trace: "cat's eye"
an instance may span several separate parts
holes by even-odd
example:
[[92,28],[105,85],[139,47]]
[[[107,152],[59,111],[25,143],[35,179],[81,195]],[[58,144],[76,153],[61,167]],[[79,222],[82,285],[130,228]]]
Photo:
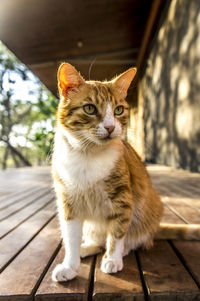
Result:
[[89,115],[96,115],[97,114],[97,110],[95,106],[91,104],[86,104],[88,105],[84,105],[83,108],[84,112],[88,114]]
[[120,105],[121,106],[117,106],[114,111],[114,114],[120,116],[118,115],[122,115],[124,111],[124,106]]

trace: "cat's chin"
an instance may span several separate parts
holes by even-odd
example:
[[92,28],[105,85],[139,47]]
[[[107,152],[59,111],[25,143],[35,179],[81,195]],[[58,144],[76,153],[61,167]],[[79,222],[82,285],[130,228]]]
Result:
[[119,140],[119,137],[113,137],[115,138],[111,137],[99,138],[94,137],[96,138],[92,139],[92,143],[90,143],[90,145],[85,148],[84,147],[80,150],[82,151],[89,152],[93,152],[91,153],[97,152],[103,149],[107,148],[118,140]]
[[115,136],[117,137],[110,137],[100,138],[98,139],[98,143],[97,147],[100,148],[100,147],[102,148],[106,148],[110,146],[111,145],[118,143],[119,140],[120,142],[121,138],[120,136]]
[[109,135],[109,136],[104,137],[100,138],[99,139],[100,142],[102,143],[106,143],[117,140],[118,139],[120,139],[120,136],[115,136],[113,137]]

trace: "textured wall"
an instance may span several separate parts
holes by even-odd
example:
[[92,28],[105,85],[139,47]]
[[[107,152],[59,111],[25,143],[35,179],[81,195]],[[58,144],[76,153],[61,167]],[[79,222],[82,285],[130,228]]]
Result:
[[146,159],[158,163],[179,167],[193,171],[200,171],[200,0],[172,0],[163,22],[153,43],[148,59],[148,63],[142,81],[141,87],[144,104],[144,123],[145,155]]

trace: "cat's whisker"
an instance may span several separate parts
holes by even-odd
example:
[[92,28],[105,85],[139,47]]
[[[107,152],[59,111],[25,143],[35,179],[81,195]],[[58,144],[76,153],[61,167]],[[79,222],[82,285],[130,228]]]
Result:
[[89,77],[88,75],[89,81],[90,79],[91,71],[94,64],[97,59],[96,56],[91,63],[89,69],[89,73],[88,71],[89,75],[88,73]]
[[81,143],[82,146],[86,146],[92,143],[91,142],[90,140],[86,138],[87,139],[82,140]]
[[81,141],[81,145],[83,148],[88,149],[89,147],[90,146],[95,143],[94,142],[94,141],[89,138],[91,137],[84,137]]

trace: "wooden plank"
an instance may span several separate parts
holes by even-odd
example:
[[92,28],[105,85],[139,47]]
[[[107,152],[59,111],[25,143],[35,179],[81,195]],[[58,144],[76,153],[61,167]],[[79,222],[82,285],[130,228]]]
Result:
[[7,196],[11,194],[13,192],[1,189],[0,192],[0,196]]
[[[193,188],[193,187],[189,189],[183,187],[185,186],[184,182],[180,181],[180,179],[178,183],[174,184],[175,181],[171,182],[167,180],[164,182],[159,180],[156,184],[154,180],[154,185],[155,189],[159,191],[162,194],[164,194],[168,196],[180,198],[185,198],[198,199],[199,201],[200,196],[200,192]],[[161,176],[162,178],[162,175]]]
[[78,272],[78,276],[74,279],[68,282],[58,283],[53,282],[51,278],[52,271],[58,263],[61,263],[64,257],[64,247],[62,247],[60,251],[51,266],[41,283],[36,293],[35,300],[39,301],[58,300],[72,300],[76,301],[83,300],[87,300],[88,292],[90,281],[90,276],[92,267],[93,257],[89,257],[81,260],[81,264]]
[[167,167],[169,168],[166,170],[162,168],[164,167],[157,165],[155,166],[157,167],[149,166],[148,169],[152,179],[153,184],[154,184],[156,188],[157,186],[161,188],[163,187],[167,188],[169,183],[172,188],[167,192],[172,193],[177,193],[185,196],[186,197],[194,197],[199,199],[200,195],[200,175],[196,173],[191,173],[187,171],[183,170],[178,170],[171,168]]
[[176,182],[174,181],[173,180],[174,190],[178,192],[176,193],[182,192],[182,193],[185,197],[189,196],[188,197],[200,198],[200,178],[199,176],[198,182],[198,184],[196,180],[196,185],[197,183],[198,187],[196,187],[190,183],[190,177],[186,178],[188,179],[180,179],[182,180],[177,179]]
[[140,259],[144,277],[148,290],[151,301],[169,301],[182,300],[186,301],[191,300],[200,300],[200,292],[198,288],[193,280],[189,274],[185,269],[172,249],[168,243],[164,241],[156,241],[153,248],[147,251],[139,250],[139,257]]
[[182,224],[184,223],[182,219],[176,215],[165,205],[164,204],[164,209],[163,216],[161,222],[164,223]]
[[50,172],[50,167],[42,166],[43,167],[38,166],[36,167],[32,167],[28,168],[28,167],[12,169],[9,169],[0,173],[0,178],[2,187],[7,188],[12,187],[12,185],[17,186],[22,189],[24,189],[24,187],[32,187],[37,183],[38,187],[42,187],[43,185],[47,186],[51,181]]
[[172,202],[177,204],[180,203],[181,203],[190,207],[198,211],[200,210],[200,200],[192,198],[187,198],[179,197],[173,198],[175,197],[163,197],[161,196],[162,199],[165,204],[168,201],[172,203]]
[[195,172],[191,172],[187,170],[175,168],[174,167],[160,164],[148,164],[147,167],[150,173],[154,174],[153,175],[161,173],[167,175],[167,174],[173,177],[174,176],[178,177],[182,179],[188,177],[188,176],[192,179],[200,178],[200,177],[199,173]]
[[136,301],[144,300],[144,296],[138,268],[135,256],[133,252],[124,258],[124,267],[122,271],[115,274],[106,274],[100,271],[100,264],[102,256],[98,254],[96,267],[95,272],[95,278],[94,289],[93,300],[105,300],[103,301],[112,300],[127,300],[125,301],[134,300],[138,300]]
[[[184,193],[183,189],[179,188],[178,187],[175,191],[174,184],[173,186],[170,182],[166,182],[164,183],[160,183],[156,185],[154,185],[156,189],[159,193],[161,195],[162,201],[168,205],[189,223],[199,223],[200,221],[200,200],[199,196],[198,199],[195,194],[193,196],[191,192]],[[159,177],[162,178],[162,176]],[[190,197],[187,196],[189,195]]]
[[[162,185],[166,192],[166,189],[170,189],[168,191],[169,195],[177,197],[180,196],[185,197],[198,198],[199,200],[200,195],[200,191],[196,188],[191,187],[191,186],[186,183],[182,179],[176,178],[170,179],[166,178],[166,182],[163,176],[162,178],[164,183]],[[190,180],[188,177],[188,181]],[[160,183],[159,185],[161,185]]]
[[7,208],[3,209],[0,213],[0,222],[12,215],[27,207],[33,203],[34,202],[38,201],[41,197],[49,192],[49,188],[43,189],[40,188],[39,190],[32,192],[26,196],[26,195],[22,197],[20,201],[14,203]]
[[199,224],[200,222],[200,211],[193,208],[183,203],[178,203],[175,201],[167,200],[166,202],[169,206],[169,208],[171,208],[181,217],[188,223],[193,224]]
[[181,257],[184,261],[189,270],[200,287],[200,241],[173,241],[172,243],[178,251]]
[[[33,190],[37,190],[41,188],[44,188],[51,187],[51,184],[50,167],[33,167],[29,168],[25,168],[9,169],[5,171],[0,171],[0,189],[5,190],[10,192],[8,198],[8,195],[4,196],[0,196],[0,203],[3,203],[2,202],[6,205],[10,203],[9,199],[11,198],[15,198],[23,193]],[[4,206],[5,205],[1,204],[0,207]]]
[[19,201],[25,197],[30,195],[34,192],[39,191],[40,188],[39,188],[32,187],[24,190],[20,190],[20,191],[15,193],[15,192],[10,195],[2,197],[0,200],[1,205],[0,206],[0,210],[3,210],[8,207],[14,203],[18,202]]
[[170,206],[166,203],[165,202],[165,206],[167,206],[169,210],[181,220],[183,220],[181,221],[185,224],[188,224],[189,222],[178,212],[171,206]]
[[[33,187],[29,188],[26,187],[25,189],[21,189],[21,187],[18,191],[17,189],[13,191],[14,190],[7,191],[6,190],[5,195],[1,193],[0,196],[0,203],[6,201],[8,198],[9,195],[9,198],[16,197],[17,197],[21,194],[27,191],[27,192],[32,189],[34,189]],[[0,208],[1,210],[1,206]]]
[[20,225],[20,226],[10,233],[0,241],[0,271],[4,269],[15,257],[29,242],[45,225],[56,213],[56,204],[54,203],[50,203],[49,205],[35,215],[33,216],[25,222]]
[[170,202],[176,204],[181,203],[186,205],[197,210],[198,212],[200,209],[200,198],[192,197],[186,197],[183,195],[175,195],[175,193],[171,192],[169,194],[168,189],[169,188],[162,187],[158,187],[160,188],[156,188],[157,191],[161,197],[161,198],[164,203],[166,202]]
[[57,218],[54,218],[30,243],[0,275],[0,300],[8,301],[9,300],[32,300],[32,294],[45,271],[52,257],[55,253],[59,245],[60,241],[60,236]]
[[15,214],[10,216],[1,222],[0,223],[0,239],[3,238],[3,237],[29,218],[36,214],[37,212],[41,210],[46,206],[52,201],[53,201],[54,196],[53,192],[50,192],[40,197],[38,201],[31,203],[30,206],[26,207],[19,211]]

